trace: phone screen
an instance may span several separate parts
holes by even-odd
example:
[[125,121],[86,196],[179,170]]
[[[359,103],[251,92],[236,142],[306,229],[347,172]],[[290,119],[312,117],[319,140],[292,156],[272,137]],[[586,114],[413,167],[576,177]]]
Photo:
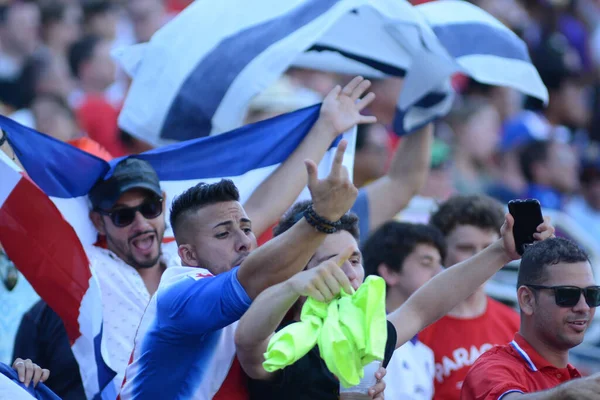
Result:
[[514,219],[513,233],[517,252],[522,255],[526,247],[535,241],[533,234],[537,232],[537,227],[543,222],[543,218],[539,201],[534,199],[528,199],[526,200],[517,200],[509,202],[509,211]]

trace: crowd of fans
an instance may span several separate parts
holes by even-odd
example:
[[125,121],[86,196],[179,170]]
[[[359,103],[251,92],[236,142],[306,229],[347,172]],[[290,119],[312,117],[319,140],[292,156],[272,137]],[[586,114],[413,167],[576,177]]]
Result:
[[[270,198],[268,193],[255,195],[235,214],[236,235],[246,231],[245,221],[251,218],[257,239],[240,238],[233,256],[218,252],[212,243],[199,243],[192,229],[176,218],[198,218],[199,227],[210,222],[201,210],[222,203],[237,202],[235,186],[196,187],[172,207],[181,214],[171,217],[178,245],[190,250],[178,253],[186,266],[205,266],[214,276],[239,265],[239,281],[218,288],[236,301],[222,323],[239,320],[248,335],[229,333],[231,345],[218,344],[225,357],[233,358],[234,342],[238,349],[237,374],[232,379],[229,368],[210,377],[224,381],[221,398],[241,399],[227,388],[244,385],[244,395],[253,398],[279,398],[296,393],[322,399],[339,389],[336,378],[327,370],[316,349],[280,374],[268,373],[261,367],[269,337],[300,316],[301,296],[318,296],[328,290],[308,290],[311,269],[328,272],[327,259],[350,246],[354,251],[341,263],[348,281],[332,275],[338,290],[348,282],[357,290],[367,275],[383,277],[387,288],[388,336],[398,339],[389,345],[379,379],[386,375],[386,399],[460,399],[491,398],[559,387],[549,394],[588,398],[586,393],[600,393],[593,376],[577,387],[566,382],[581,375],[567,360],[569,350],[579,344],[600,300],[596,291],[577,291],[578,302],[564,300],[571,292],[543,289],[552,286],[592,287],[595,282],[585,253],[570,241],[547,237],[549,228],[541,229],[537,249],[522,258],[517,296],[521,314],[487,295],[481,283],[489,277],[443,276],[443,282],[468,289],[462,297],[443,292],[446,305],[425,302],[416,293],[442,293],[436,277],[446,267],[458,265],[464,274],[472,264],[491,261],[499,245],[514,259],[506,233],[505,205],[510,199],[537,198],[544,209],[564,214],[587,233],[594,252],[600,252],[600,3],[596,0],[473,0],[475,4],[502,21],[526,42],[531,58],[550,94],[548,105],[508,88],[486,86],[458,74],[452,81],[458,96],[448,116],[402,139],[390,131],[403,81],[399,78],[371,79],[371,88],[350,76],[291,67],[275,84],[252,100],[245,120],[248,124],[321,102],[336,85],[350,89],[341,95],[358,98],[369,90],[376,95],[351,122],[371,122],[367,116],[377,116],[377,122],[358,125],[352,185],[347,182],[335,205],[313,195],[313,203],[299,203],[272,221],[256,205]],[[131,80],[110,56],[113,49],[145,41],[189,4],[190,0],[0,0],[0,114],[107,160],[151,149],[147,143],[118,128],[117,119]],[[85,399],[83,383],[60,320],[36,294],[5,255],[0,251],[0,362],[24,366],[26,358],[52,371],[47,385],[64,399]],[[133,398],[140,387],[153,391],[152,376],[135,377],[140,368],[155,368],[137,352],[129,363],[135,335],[154,335],[148,321],[161,317],[155,303],[143,314],[153,293],[159,293],[163,264],[150,256],[158,275],[145,271],[134,285],[123,272],[123,285],[132,284],[143,329],[125,328],[105,320],[106,331],[120,343],[118,382],[126,380],[122,398]],[[302,216],[313,221],[342,221],[336,232],[320,243],[300,233]],[[292,252],[278,264],[271,262],[272,276],[265,278],[262,262],[290,243],[315,257],[304,258]],[[161,242],[165,222],[147,222],[160,216],[139,209],[154,235],[138,239]],[[109,239],[118,233],[106,228],[110,217],[101,213],[104,195],[99,195],[94,225]],[[157,212],[163,205],[159,186],[150,197],[129,197],[123,204],[154,203]],[[319,142],[309,134],[313,159],[331,143]],[[169,340],[176,344],[190,340],[174,326]],[[124,248],[117,252],[108,246],[127,265],[137,268]],[[340,187],[341,178],[333,183],[313,180],[312,186]],[[172,348],[151,344],[148,351],[175,352]],[[321,116],[335,119],[341,109],[334,107]],[[514,374],[498,370],[498,364],[511,365]],[[266,315],[260,304],[273,306],[273,315]],[[187,335],[204,333],[187,324]],[[554,269],[562,264],[570,268],[570,275]],[[187,355],[203,358],[202,347]],[[544,379],[531,373],[544,369]],[[307,393],[306,384],[320,383]],[[145,165],[123,166],[136,171]],[[414,318],[414,308],[426,314]],[[270,240],[272,247],[255,247]],[[197,259],[213,251],[213,258]],[[380,384],[372,394],[379,396]]]

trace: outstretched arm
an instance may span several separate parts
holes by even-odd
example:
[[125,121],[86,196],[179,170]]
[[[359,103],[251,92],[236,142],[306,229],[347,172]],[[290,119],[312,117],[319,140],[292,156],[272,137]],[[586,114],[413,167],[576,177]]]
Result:
[[[359,113],[374,100],[374,93],[369,93],[361,99],[362,95],[367,91],[371,83],[361,77],[356,77],[347,85],[343,89],[337,85],[325,98],[322,105],[319,118],[298,148],[292,154],[276,171],[258,187],[244,205],[247,214],[253,222],[253,229],[258,237],[274,224],[293,203],[304,188],[307,177],[303,164],[304,159],[312,159],[318,164],[336,137],[358,124],[377,122],[374,116],[364,116]],[[277,196],[272,195],[277,192]]]
[[429,124],[416,132],[403,138],[400,143],[387,174],[375,181],[365,186],[369,207],[369,231],[374,231],[382,224],[392,218],[409,204],[410,200],[420,191],[427,179],[431,155],[431,147],[433,140],[433,125]]
[[[306,221],[304,217],[291,228],[291,229],[271,240],[251,253],[242,263],[238,272],[238,279],[250,297],[254,298],[266,288],[286,280],[303,269],[325,238],[325,234],[317,230]],[[346,168],[342,165],[344,152],[348,143],[343,139],[337,149],[329,176],[323,180],[319,180],[317,176],[317,167],[315,163],[309,160],[305,161],[308,175],[308,185],[312,198],[314,211],[323,218],[330,221],[337,221],[349,210],[356,198],[358,191],[351,182]]]
[[[437,275],[418,290],[399,308],[387,317],[393,323],[397,332],[397,348],[405,343],[420,331],[440,318],[473,293],[507,263],[520,257],[516,251],[512,230],[514,221],[511,215],[507,213],[505,222],[502,228],[502,238],[481,252],[467,260],[451,267]],[[543,240],[550,237],[554,234],[554,228],[549,224],[549,219],[545,219],[545,222],[538,227],[538,233],[534,234],[536,240]]]

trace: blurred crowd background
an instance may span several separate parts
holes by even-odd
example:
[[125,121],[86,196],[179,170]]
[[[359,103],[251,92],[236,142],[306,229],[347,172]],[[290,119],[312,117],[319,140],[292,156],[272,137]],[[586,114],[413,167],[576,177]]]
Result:
[[[453,78],[458,95],[453,109],[446,118],[437,122],[428,181],[420,194],[398,218],[423,223],[435,202],[456,193],[486,193],[504,202],[516,198],[536,197],[555,218],[559,231],[585,245],[594,258],[600,250],[600,0],[478,0],[473,2],[503,22],[526,42],[533,61],[550,93],[548,106],[509,89],[482,85],[462,76]],[[130,80],[111,58],[111,52],[119,47],[148,41],[156,31],[189,4],[189,0],[68,0],[0,1],[0,114],[106,159],[147,150],[150,146],[119,129],[117,120]],[[373,90],[377,96],[371,111],[385,117],[378,124],[360,127],[358,132],[354,176],[355,183],[360,186],[384,175],[391,155],[400,140],[390,129],[402,82],[399,78],[374,81]],[[302,69],[292,69],[272,87],[254,99],[248,111],[247,122],[253,122],[316,103],[334,86],[349,81],[347,76]],[[3,283],[0,288],[0,361],[8,362],[12,351],[12,338],[22,315],[38,298],[10,266],[10,261],[0,254],[0,273]],[[589,332],[590,345],[600,345],[600,333]],[[587,352],[592,366],[600,367],[593,352]]]

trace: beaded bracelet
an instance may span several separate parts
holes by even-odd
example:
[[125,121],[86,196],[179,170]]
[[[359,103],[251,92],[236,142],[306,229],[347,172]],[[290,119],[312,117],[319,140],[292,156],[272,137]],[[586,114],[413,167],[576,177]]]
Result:
[[329,234],[337,232],[337,228],[341,225],[340,221],[335,222],[327,220],[322,217],[316,213],[311,205],[304,211],[304,216],[307,222],[317,230],[321,232]]

